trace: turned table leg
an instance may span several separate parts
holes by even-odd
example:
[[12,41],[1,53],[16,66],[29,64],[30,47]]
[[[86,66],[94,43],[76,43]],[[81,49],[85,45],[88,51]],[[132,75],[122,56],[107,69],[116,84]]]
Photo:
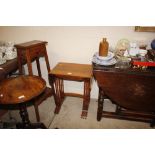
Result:
[[99,87],[99,91],[98,104],[97,117],[98,122],[99,121],[100,121],[102,117],[103,106],[104,100],[104,93],[102,89],[100,88]]
[[20,104],[19,106],[20,110],[19,114],[20,114],[22,121],[22,123],[18,123],[17,126],[17,128],[30,128],[30,124],[31,126],[30,122],[27,110],[26,104]]
[[16,129],[40,129],[38,128],[42,129],[46,129],[46,126],[42,123],[31,123],[29,119],[29,115],[28,115],[26,103],[24,104],[20,104],[19,106],[20,112],[19,113],[21,117],[22,121],[22,123],[17,123],[16,127],[18,128]]

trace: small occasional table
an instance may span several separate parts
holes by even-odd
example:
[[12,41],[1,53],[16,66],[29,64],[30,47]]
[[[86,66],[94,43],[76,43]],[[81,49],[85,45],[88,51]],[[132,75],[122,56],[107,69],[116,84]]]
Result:
[[0,84],[0,108],[5,109],[19,108],[20,112],[20,115],[22,119],[22,123],[18,123],[17,126],[17,128],[27,128],[25,129],[34,128],[46,128],[44,124],[42,123],[30,123],[30,122],[27,110],[27,105],[31,102],[45,90],[46,86],[46,81],[41,78],[37,76],[17,76],[19,77],[14,77],[3,80]]
[[[49,81],[54,95],[55,105],[56,103],[55,113],[58,114],[61,108],[61,106],[66,95],[67,96],[82,97],[83,99],[83,106],[81,116],[81,118],[87,118],[88,108],[89,108],[90,96],[91,87],[92,73],[92,65],[86,64],[65,63],[62,62],[63,63],[58,63],[49,73]],[[73,81],[84,82],[84,94],[69,93],[65,93],[64,90],[64,84],[63,80]]]

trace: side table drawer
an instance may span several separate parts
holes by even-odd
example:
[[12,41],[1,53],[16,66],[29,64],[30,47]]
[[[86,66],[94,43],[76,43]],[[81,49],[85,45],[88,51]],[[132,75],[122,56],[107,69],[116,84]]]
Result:
[[32,54],[30,54],[31,60],[32,60],[37,57],[41,57],[44,56],[44,52],[46,51],[46,47],[43,45],[42,45],[35,47],[31,48],[29,52]]

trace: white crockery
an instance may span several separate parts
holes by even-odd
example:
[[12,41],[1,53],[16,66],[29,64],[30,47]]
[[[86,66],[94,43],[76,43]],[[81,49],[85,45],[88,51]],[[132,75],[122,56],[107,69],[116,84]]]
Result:
[[109,53],[107,57],[102,57],[100,60],[100,56],[99,58],[98,53],[95,53],[92,60],[93,63],[100,65],[108,66],[113,65],[116,63],[116,59],[112,56],[114,56],[113,52],[112,55],[111,53],[109,57]]
[[14,42],[7,42],[6,41],[5,46],[9,47],[13,47],[14,46]]
[[99,60],[104,60],[104,61],[112,59],[114,57],[114,53],[110,52],[107,53],[109,54],[105,57],[101,56],[100,57],[97,51],[96,55]]
[[5,55],[5,59],[7,60],[11,60],[17,57],[17,53],[15,52],[6,52]]
[[147,54],[147,50],[141,49],[140,48],[139,53],[141,56],[145,56]]

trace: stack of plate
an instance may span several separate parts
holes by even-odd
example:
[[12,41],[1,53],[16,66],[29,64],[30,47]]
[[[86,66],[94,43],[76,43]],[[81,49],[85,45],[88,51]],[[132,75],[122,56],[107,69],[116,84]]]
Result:
[[110,66],[116,64],[116,59],[114,57],[114,53],[110,52],[107,53],[109,54],[105,57],[99,56],[99,54],[100,53],[96,52],[93,57],[92,62],[99,65]]
[[17,56],[17,52],[13,51],[14,52],[6,53],[4,57],[6,60],[11,60],[16,58]]

